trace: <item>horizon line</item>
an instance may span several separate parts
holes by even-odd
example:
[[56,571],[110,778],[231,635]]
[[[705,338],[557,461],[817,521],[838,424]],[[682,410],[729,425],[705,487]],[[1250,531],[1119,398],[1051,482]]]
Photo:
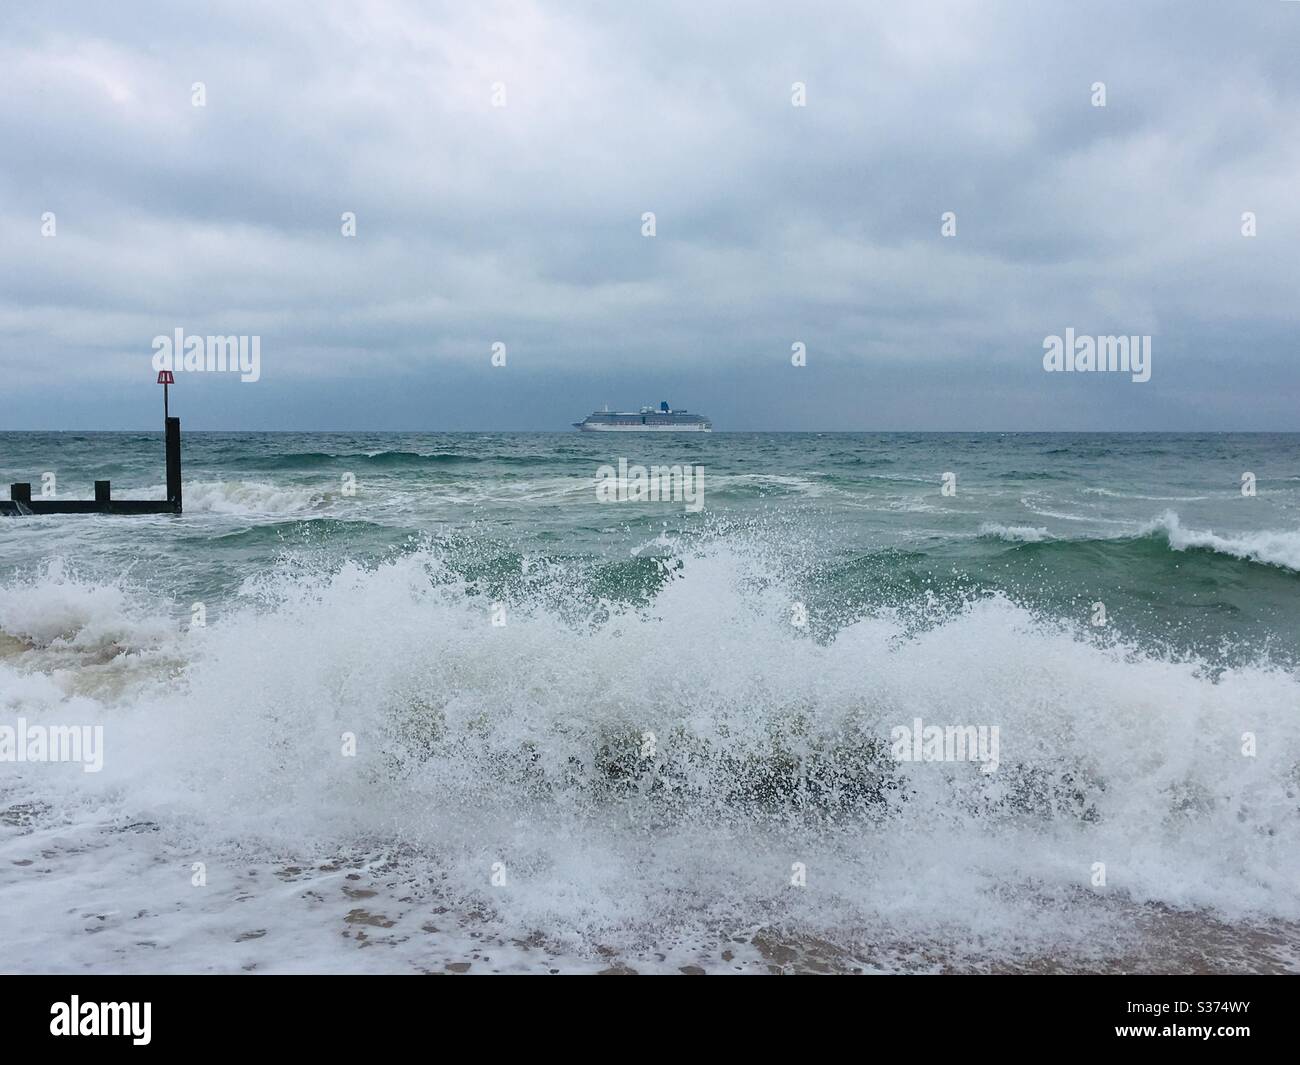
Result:
[[[306,433],[335,434],[483,434],[526,433],[582,437],[593,436],[671,436],[758,435],[879,435],[906,434],[1027,435],[1175,435],[1179,434],[1284,435],[1300,435],[1300,429],[1084,429],[1080,428],[1040,429],[739,429],[673,433],[663,432],[640,433],[634,431],[595,433],[564,429],[515,428],[509,429],[460,429],[412,428],[390,429],[361,428],[343,429],[287,428],[264,429],[260,428],[224,429],[201,428],[185,430],[190,433],[254,433],[277,434]],[[163,427],[137,427],[133,428],[0,428],[0,434],[13,433],[132,433],[163,432]]]

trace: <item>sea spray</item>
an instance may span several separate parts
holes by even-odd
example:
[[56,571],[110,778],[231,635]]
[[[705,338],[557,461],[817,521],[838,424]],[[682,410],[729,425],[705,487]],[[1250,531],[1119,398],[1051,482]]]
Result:
[[[1293,919],[1297,845],[1293,776],[1300,754],[1295,677],[1261,666],[1208,679],[1198,665],[1149,656],[1136,647],[1102,648],[997,596],[916,632],[885,616],[860,618],[823,643],[796,634],[777,608],[789,595],[777,582],[755,582],[757,556],[736,541],[690,552],[646,607],[612,606],[605,621],[576,627],[522,603],[503,628],[488,626],[481,602],[434,548],[367,568],[349,564],[316,575],[292,566],[265,580],[255,603],[232,605],[186,641],[186,663],[175,684],[140,684],[122,705],[125,759],[104,766],[105,790],[79,795],[72,782],[27,776],[27,787],[66,810],[113,799],[127,819],[165,800],[167,820],[219,851],[238,841],[245,854],[405,843],[407,869],[437,871],[447,898],[492,912],[494,927],[609,942],[671,924],[687,930],[760,914],[826,937],[887,923],[911,936],[967,912],[968,933],[996,951],[1072,939],[1073,909],[1029,927],[1017,894],[1026,883],[1059,902],[1081,888],[1099,854],[1127,897]],[[889,728],[901,718],[950,719],[956,709],[998,722],[1003,740],[999,772],[888,758]],[[781,870],[794,860],[829,894],[786,896]],[[1253,760],[1236,753],[1243,731],[1271,737]],[[492,893],[488,866],[499,860],[510,870],[509,891]],[[901,894],[919,864],[943,871]],[[356,758],[339,755],[344,732],[357,736]],[[640,755],[645,730],[658,738],[653,758]],[[973,891],[983,896],[978,915],[962,907]]]
[[[599,970],[613,953],[642,967],[750,968],[814,945],[837,965],[931,970],[1123,964],[1177,950],[1170,967],[1280,964],[1297,904],[1296,573],[1261,535],[1291,529],[1293,443],[1273,438],[702,436],[678,454],[662,439],[629,459],[709,466],[709,508],[599,506],[590,488],[605,442],[572,437],[195,434],[190,470],[214,501],[183,519],[0,526],[0,704],[11,721],[104,723],[108,754],[98,774],[14,762],[0,783],[0,903],[11,920],[5,955],[15,969],[419,969],[454,964]],[[52,440],[86,476],[156,477],[155,437],[2,436],[10,463],[35,470]],[[893,759],[890,730],[919,717],[924,724],[998,726],[998,762]],[[961,496],[941,500],[934,470],[960,472]],[[1236,489],[1241,469],[1259,473],[1259,495],[1245,500]],[[1177,531],[1163,521],[1156,497],[1178,498]],[[356,496],[337,494],[340,472],[356,473]]]

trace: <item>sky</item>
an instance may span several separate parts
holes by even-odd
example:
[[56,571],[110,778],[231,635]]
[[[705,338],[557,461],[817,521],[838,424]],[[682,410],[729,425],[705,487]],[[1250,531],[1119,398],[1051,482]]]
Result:
[[[152,429],[160,417],[153,338],[175,334],[260,337],[260,377],[178,372],[170,403],[189,429],[562,430],[596,408],[633,409],[662,400],[709,415],[717,430],[1300,430],[1300,1],[868,2],[356,2],[44,3],[0,6],[0,429]],[[1151,374],[1045,372],[1044,341],[1069,329],[1081,336],[1151,336]]]

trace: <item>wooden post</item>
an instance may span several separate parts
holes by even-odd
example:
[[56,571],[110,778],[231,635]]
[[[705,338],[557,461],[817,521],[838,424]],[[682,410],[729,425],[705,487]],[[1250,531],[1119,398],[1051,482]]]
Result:
[[176,513],[182,513],[181,451],[180,438],[180,419],[175,417],[166,417],[165,423],[166,475],[167,499],[174,507]]
[[10,487],[10,497],[13,502],[27,504],[31,503],[31,483],[13,483]]
[[111,497],[110,480],[97,480],[94,482],[95,494],[95,500],[99,503],[108,503]]

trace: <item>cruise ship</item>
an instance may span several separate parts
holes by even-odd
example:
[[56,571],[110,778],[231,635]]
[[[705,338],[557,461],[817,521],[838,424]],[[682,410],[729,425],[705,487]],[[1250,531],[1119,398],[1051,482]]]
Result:
[[642,407],[639,412],[612,412],[607,409],[592,413],[583,422],[572,423],[581,431],[648,432],[671,431],[712,432],[712,425],[704,415],[690,413],[685,410],[673,410],[665,400],[658,408]]

